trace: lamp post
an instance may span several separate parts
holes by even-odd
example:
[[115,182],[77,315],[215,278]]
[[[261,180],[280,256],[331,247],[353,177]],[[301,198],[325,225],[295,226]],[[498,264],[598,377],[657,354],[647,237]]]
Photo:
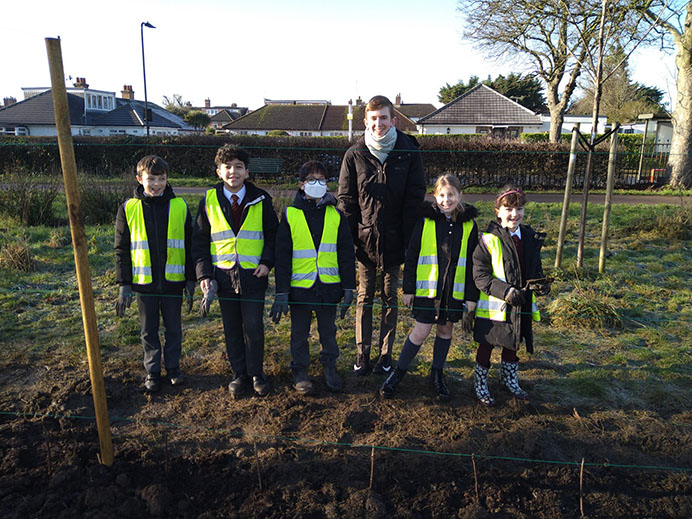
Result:
[[145,107],[144,115],[146,130],[147,137],[149,137],[149,114],[148,107],[147,86],[146,79],[145,56],[144,52],[143,29],[144,27],[151,28],[156,28],[152,24],[148,22],[142,22],[140,26],[141,37],[142,57],[143,73],[144,85]]

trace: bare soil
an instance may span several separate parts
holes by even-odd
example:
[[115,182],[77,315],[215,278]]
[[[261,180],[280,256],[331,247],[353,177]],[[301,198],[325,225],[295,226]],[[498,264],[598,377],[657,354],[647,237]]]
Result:
[[[40,357],[21,364],[5,358],[0,366],[0,509],[3,518],[145,517],[224,518],[270,517],[325,518],[455,518],[492,517],[533,518],[580,517],[599,518],[692,518],[692,473],[652,467],[692,467],[692,412],[644,409],[580,409],[552,404],[546,396],[551,377],[560,373],[546,371],[546,379],[523,383],[532,396],[530,403],[519,403],[492,386],[499,405],[489,409],[475,403],[468,369],[452,371],[448,381],[454,396],[450,402],[437,402],[425,377],[407,374],[395,399],[383,400],[377,394],[381,376],[358,377],[345,372],[346,388],[341,394],[327,393],[318,364],[311,373],[318,392],[302,399],[293,392],[286,367],[272,374],[274,392],[268,397],[231,400],[225,386],[228,381],[226,362],[220,353],[212,358],[184,357],[187,384],[180,388],[165,384],[158,395],[143,394],[141,367],[132,359],[110,359],[104,364],[115,459],[111,468],[98,464],[99,447],[86,364]],[[585,458],[580,502],[580,461]]]

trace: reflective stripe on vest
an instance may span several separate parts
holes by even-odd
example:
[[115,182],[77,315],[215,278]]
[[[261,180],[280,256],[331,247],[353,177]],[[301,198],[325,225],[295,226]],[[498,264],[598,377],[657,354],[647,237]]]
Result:
[[[506,311],[507,303],[502,299],[496,298],[481,291],[476,310],[476,317],[489,319],[497,321],[506,321]],[[493,276],[501,280],[506,282],[503,260],[501,241],[499,237],[491,233],[483,233],[482,239],[491,256],[492,272]],[[540,314],[536,302],[535,294],[532,294],[532,319],[535,321],[540,321]]]
[[313,286],[318,276],[322,283],[331,284],[340,283],[341,279],[339,273],[337,249],[337,240],[340,217],[336,209],[330,205],[325,210],[324,222],[319,249],[316,250],[303,210],[290,206],[286,210],[286,217],[290,228],[293,245],[291,283],[291,287],[304,288],[308,289]]
[[[130,245],[132,269],[132,283],[145,285],[153,282],[151,261],[148,238],[143,213],[142,201],[138,199],[128,199],[125,204],[125,212],[128,226],[130,230]],[[169,201],[169,210],[167,234],[167,253],[165,267],[165,280],[173,282],[185,281],[185,232],[184,228],[187,214],[187,206],[183,198],[174,198]]]
[[[416,274],[416,297],[436,298],[437,289],[439,274],[439,267],[437,254],[436,231],[436,224],[433,219],[425,218],[421,239],[421,243]],[[465,293],[466,261],[469,237],[473,228],[473,221],[469,220],[463,224],[460,252],[455,272],[452,297],[458,300],[463,300]]]
[[262,225],[262,198],[247,206],[247,214],[236,236],[222,211],[218,198],[216,188],[207,191],[205,198],[205,207],[210,225],[210,249],[212,264],[218,268],[228,270],[233,268],[238,261],[243,269],[255,269],[259,264],[264,246],[264,235]]

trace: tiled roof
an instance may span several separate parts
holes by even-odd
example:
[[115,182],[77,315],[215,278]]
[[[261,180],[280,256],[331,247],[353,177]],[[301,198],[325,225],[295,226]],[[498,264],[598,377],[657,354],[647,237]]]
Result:
[[541,125],[541,118],[528,109],[506,97],[484,84],[480,84],[453,100],[449,103],[419,120],[419,124],[461,125],[465,124],[474,125]]
[[409,117],[420,118],[431,113],[436,110],[435,106],[433,104],[425,103],[417,104],[413,103],[409,104],[403,103],[399,105],[395,105],[395,108],[402,113]]
[[[94,111],[87,111],[85,123],[84,104],[84,98],[67,92],[68,107],[71,126],[142,126],[145,102],[137,100],[129,100],[116,98],[116,108],[110,112]],[[52,127],[55,123],[52,90],[47,90],[39,94],[0,110],[0,126],[48,125]],[[148,103],[148,107],[152,110],[152,119],[149,126],[156,127],[183,128],[188,129],[188,125],[179,117],[167,111],[154,103]]]
[[[317,104],[312,105],[302,104],[271,104],[262,107],[224,126],[224,129],[233,130],[256,131],[278,130],[295,131],[348,131],[348,105],[339,105]],[[363,106],[353,106],[353,130],[357,132],[364,131],[363,117]],[[416,131],[415,123],[404,114],[396,110],[399,121],[396,127],[403,131]]]

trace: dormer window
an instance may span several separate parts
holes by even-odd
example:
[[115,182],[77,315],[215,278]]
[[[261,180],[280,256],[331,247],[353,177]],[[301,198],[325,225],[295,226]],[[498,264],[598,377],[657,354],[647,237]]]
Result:
[[115,106],[114,99],[113,95],[97,93],[88,93],[88,91],[85,95],[87,104],[87,110],[100,110],[109,111],[113,110]]

